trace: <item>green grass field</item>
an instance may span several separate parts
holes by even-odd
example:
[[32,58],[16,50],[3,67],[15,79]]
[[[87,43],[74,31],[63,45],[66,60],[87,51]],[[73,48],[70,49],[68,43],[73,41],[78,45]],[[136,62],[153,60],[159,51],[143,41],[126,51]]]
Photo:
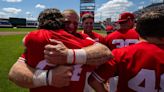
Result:
[[[8,74],[9,70],[14,63],[15,63],[17,59],[21,54],[22,53],[24,48],[23,47],[22,40],[24,36],[25,35],[17,35],[5,36],[1,36],[0,34],[0,92],[28,92],[28,89],[24,89],[17,86],[8,80]],[[33,29],[27,28],[18,28],[13,30],[13,28],[0,28],[0,32],[3,31],[3,32],[6,31],[11,31],[9,32],[17,31],[15,32],[20,31],[31,31],[35,29],[31,28]],[[106,33],[103,31],[95,30],[95,31],[104,35]]]
[[0,32],[3,31],[4,32],[5,31],[9,32],[7,31],[16,32],[21,32],[19,31],[26,32],[31,31],[37,29],[35,28],[0,28]]
[[16,35],[12,36],[0,36],[0,92],[28,92],[26,88],[26,90],[22,88],[17,87],[17,86],[8,80],[8,74],[9,70],[13,63],[15,63],[15,62],[19,56],[20,56],[23,51],[22,39],[24,35]]
[[[11,28],[0,28],[0,32],[4,31],[2,32],[6,31],[7,33],[8,31],[15,32],[28,32],[34,30],[36,30],[36,28],[15,28],[17,29]],[[101,30],[93,30],[96,32],[102,34],[106,34],[106,32]],[[80,31],[82,30],[77,30]]]

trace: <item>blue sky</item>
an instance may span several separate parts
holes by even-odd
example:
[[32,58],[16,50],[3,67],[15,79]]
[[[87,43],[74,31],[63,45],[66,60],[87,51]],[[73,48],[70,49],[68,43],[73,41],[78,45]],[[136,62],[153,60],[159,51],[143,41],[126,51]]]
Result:
[[[51,7],[57,8],[62,11],[66,9],[73,9],[77,11],[79,14],[80,10],[80,0],[0,0],[0,18],[16,17],[23,18],[32,19],[36,20],[40,11],[41,11],[46,8],[53,8]],[[96,5],[95,16],[96,21],[103,20],[109,17],[111,17],[113,21],[118,19],[118,15],[123,12],[127,11],[132,12],[142,8],[146,6],[151,4],[152,3],[160,2],[163,0],[94,0],[96,1]]]

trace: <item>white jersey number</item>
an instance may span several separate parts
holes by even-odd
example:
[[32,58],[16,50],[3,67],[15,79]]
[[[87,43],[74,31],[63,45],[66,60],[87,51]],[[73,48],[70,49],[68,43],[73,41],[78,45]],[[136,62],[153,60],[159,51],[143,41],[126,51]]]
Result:
[[112,42],[112,44],[119,44],[115,46],[117,47],[115,48],[120,48],[123,47],[131,45],[129,44],[134,44],[139,41],[137,40],[139,39],[125,39],[127,40],[119,39],[114,39]]
[[[74,65],[73,68],[74,66],[73,74],[71,78],[72,81],[79,81],[81,72],[82,70],[81,66],[83,65]],[[44,69],[47,65],[53,67],[56,65],[52,64],[51,64],[46,61],[48,60],[43,60],[39,62],[36,67],[38,69]]]
[[71,80],[74,81],[79,81],[81,72],[82,70],[81,66],[83,65],[74,65],[73,76],[72,74]]
[[[156,81],[155,72],[154,70],[142,69],[137,75],[130,80],[129,79],[128,86],[128,87],[136,91],[137,92],[158,92],[156,89],[155,88]],[[163,92],[164,92],[164,74],[162,75],[161,76],[160,84],[161,90],[159,92]],[[139,84],[144,83],[144,87],[139,86],[141,85]]]

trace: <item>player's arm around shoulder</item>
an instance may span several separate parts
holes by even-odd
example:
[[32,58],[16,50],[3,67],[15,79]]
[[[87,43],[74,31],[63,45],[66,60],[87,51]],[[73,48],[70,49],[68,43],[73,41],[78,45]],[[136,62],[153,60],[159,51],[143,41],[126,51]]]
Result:
[[64,45],[63,43],[58,41],[59,42],[54,41],[58,44],[56,45],[55,46],[50,44],[45,46],[45,52],[44,50],[45,58],[46,59],[47,59],[49,63],[56,64],[81,64],[96,65],[100,65],[108,61],[113,58],[113,56],[110,50],[104,45],[100,43],[96,43],[90,46],[82,48],[83,49],[69,49],[65,46]]
[[86,52],[87,53],[86,57],[87,55],[87,60],[86,64],[93,65],[99,65],[103,64],[113,58],[112,52],[110,51],[108,47],[100,43],[95,43],[94,45],[87,47],[83,48]]
[[72,66],[67,66],[61,65],[54,68],[50,70],[40,70],[33,68],[29,66],[25,63],[25,59],[21,57],[17,60],[17,61],[11,68],[8,75],[9,80],[10,80],[17,85],[21,87],[28,88],[34,88],[44,86],[48,86],[48,85],[56,87],[61,87],[68,86],[70,83],[71,78],[72,74],[73,68]]
[[10,80],[16,84],[21,87],[30,88],[36,87],[33,85],[33,81],[32,77],[33,79],[33,74],[35,70],[27,65],[24,60],[23,58],[19,58],[17,61],[11,68],[8,75],[9,80]]
[[[14,63],[9,72],[8,76],[9,80],[10,80],[17,85],[21,87],[28,88],[33,88],[36,86],[34,85],[33,84],[33,75],[35,71],[35,69],[34,69],[24,62],[26,61],[25,58],[19,57],[19,59]],[[31,31],[33,32],[30,32],[24,36],[23,40],[22,40],[25,47],[26,48],[31,44],[32,46],[31,42],[33,42],[32,40],[36,38],[33,38],[35,33],[36,32]]]

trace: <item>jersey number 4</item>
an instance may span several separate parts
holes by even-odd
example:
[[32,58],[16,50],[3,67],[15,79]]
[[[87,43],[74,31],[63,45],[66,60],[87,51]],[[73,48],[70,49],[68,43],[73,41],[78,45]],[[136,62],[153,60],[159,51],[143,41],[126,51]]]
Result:
[[74,81],[79,81],[81,72],[82,72],[82,68],[80,67],[83,65],[74,65],[73,76],[72,74],[71,80]]
[[[160,87],[161,89],[159,90],[155,89],[156,79],[155,75],[155,71],[154,70],[142,69],[137,75],[130,80],[129,79],[128,86],[128,87],[136,91],[137,92],[164,92],[164,74],[161,75],[160,78],[161,76],[160,81]],[[143,83],[144,81],[144,87],[141,87],[140,84]]]

